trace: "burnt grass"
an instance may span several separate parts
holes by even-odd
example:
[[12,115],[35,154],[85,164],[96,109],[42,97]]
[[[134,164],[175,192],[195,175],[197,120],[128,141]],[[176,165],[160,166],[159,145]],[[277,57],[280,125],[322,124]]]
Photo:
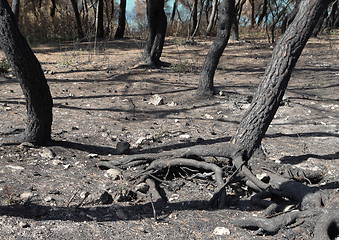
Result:
[[[197,145],[223,145],[234,134],[238,124],[249,105],[253,94],[269,60],[272,48],[265,40],[257,39],[229,43],[221,59],[215,78],[215,84],[220,93],[210,100],[197,99],[195,95],[200,69],[211,42],[201,38],[196,45],[188,45],[180,38],[168,38],[166,42],[162,60],[173,65],[157,69],[138,65],[144,42],[131,39],[93,43],[70,43],[33,46],[47,78],[54,101],[52,143],[44,148],[25,143],[18,145],[0,145],[0,239],[312,239],[313,226],[303,220],[281,230],[274,236],[256,235],[257,231],[238,228],[231,223],[235,219],[248,216],[262,216],[262,209],[249,203],[249,199],[255,192],[244,185],[240,178],[227,187],[227,205],[220,209],[209,209],[207,204],[216,187],[213,177],[202,177],[191,169],[176,169],[169,172],[170,181],[161,181],[160,186],[168,202],[152,202],[149,197],[136,196],[132,186],[125,179],[122,172],[113,177],[107,170],[98,168],[97,162],[121,158],[125,154],[157,152]],[[285,167],[317,173],[315,179],[301,179],[306,185],[319,187],[328,195],[327,205],[338,206],[339,141],[339,106],[338,35],[310,39],[297,65],[284,99],[263,141],[262,147],[264,153],[253,158],[250,163],[254,173],[261,173],[262,167],[283,171]],[[0,142],[23,131],[26,117],[25,102],[18,82],[10,71],[0,75]],[[131,151],[122,153],[116,147],[119,142],[129,142]],[[158,93],[164,104],[150,104],[150,99]],[[218,228],[224,231],[217,233]]]

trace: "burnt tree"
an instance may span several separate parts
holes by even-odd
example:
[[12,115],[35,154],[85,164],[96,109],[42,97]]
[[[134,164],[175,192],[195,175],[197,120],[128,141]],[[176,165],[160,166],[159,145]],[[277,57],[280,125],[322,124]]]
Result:
[[167,18],[164,11],[164,0],[147,0],[147,9],[148,31],[148,35],[146,45],[145,45],[143,57],[145,62],[150,65],[158,66],[162,64],[160,60],[164,44],[167,24]]
[[103,0],[98,0],[97,2],[96,21],[95,26],[96,24],[96,37],[101,39],[104,38],[104,26],[103,22],[104,16],[103,6],[104,4]]
[[123,38],[125,30],[126,20],[126,0],[120,0],[119,13],[118,23],[118,27],[115,34],[115,39],[119,39]]
[[79,10],[78,9],[78,5],[76,0],[71,0],[72,5],[73,9],[76,22],[76,31],[77,29],[78,38],[84,38],[84,34],[81,21],[80,16]]
[[[294,19],[276,45],[272,53],[272,57],[260,82],[250,107],[242,119],[236,133],[230,142],[219,145],[203,145],[155,153],[130,155],[118,160],[103,161],[98,164],[103,168],[114,168],[118,167],[124,169],[126,179],[136,184],[142,182],[149,185],[148,194],[157,197],[152,200],[162,200],[154,185],[155,180],[161,182],[167,180],[169,169],[184,167],[200,169],[214,173],[217,189],[210,202],[210,206],[219,207],[224,206],[226,198],[225,189],[236,173],[246,180],[246,185],[259,192],[251,198],[252,203],[266,207],[266,213],[270,215],[278,211],[277,205],[284,201],[292,202],[297,210],[279,214],[269,219],[258,218],[253,216],[236,220],[234,224],[241,227],[258,228],[269,234],[274,234],[297,220],[306,218],[314,224],[314,239],[335,239],[339,231],[339,209],[335,206],[326,206],[321,189],[309,186],[297,181],[291,175],[283,176],[271,170],[266,172],[269,177],[266,181],[259,180],[251,171],[248,166],[254,152],[259,146],[279,106],[285,92],[293,70],[316,24],[331,0],[305,0],[300,3],[299,10]],[[225,170],[230,162],[234,167],[233,174],[227,177],[227,181],[224,180]],[[210,157],[214,157],[215,161],[211,161]]]
[[13,0],[12,5],[12,10],[15,16],[17,21],[19,20],[20,8],[20,0]]
[[39,62],[32,51],[26,40],[20,32],[14,15],[6,0],[0,0],[0,48],[4,51],[13,71],[20,82],[21,87],[26,100],[26,107],[28,116],[26,128],[19,141],[26,141],[42,145],[47,144],[51,139],[52,109],[53,104],[52,99],[47,81],[42,70]]
[[197,93],[200,96],[205,96],[210,97],[214,92],[213,80],[214,78],[215,72],[221,56],[228,42],[230,35],[230,31],[234,20],[235,8],[235,0],[223,0],[220,6],[220,18],[218,24],[218,29],[216,38],[214,42],[210,48],[208,53],[205,59],[199,78],[199,83]]

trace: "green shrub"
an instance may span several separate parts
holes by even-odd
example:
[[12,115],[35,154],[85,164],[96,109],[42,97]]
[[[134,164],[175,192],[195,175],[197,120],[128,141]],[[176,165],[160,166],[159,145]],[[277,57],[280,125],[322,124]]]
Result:
[[10,66],[6,58],[2,58],[0,62],[0,71],[1,73],[5,73],[8,72],[8,71],[10,67]]

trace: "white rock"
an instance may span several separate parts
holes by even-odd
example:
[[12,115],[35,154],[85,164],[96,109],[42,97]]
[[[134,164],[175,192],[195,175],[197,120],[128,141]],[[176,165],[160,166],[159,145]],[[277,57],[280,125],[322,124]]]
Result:
[[205,114],[204,117],[207,119],[211,119],[211,120],[215,118],[209,114]]
[[188,134],[183,134],[178,137],[181,139],[188,139],[192,137]]
[[54,166],[61,165],[63,162],[60,160],[53,160],[52,163]]
[[25,201],[26,201],[32,198],[33,197],[33,193],[29,191],[27,191],[20,194],[20,199],[24,200]]
[[88,157],[91,158],[97,158],[98,156],[98,154],[92,153],[88,154]]
[[163,105],[164,103],[164,99],[160,96],[157,94],[156,94],[152,96],[148,101],[149,104],[156,105],[156,106],[159,105]]
[[55,153],[50,149],[45,147],[44,148],[43,147],[39,153],[42,158],[49,159],[53,159],[55,157]]
[[228,235],[230,234],[230,230],[224,227],[216,227],[213,232],[213,234],[219,236],[224,235]]
[[122,174],[120,170],[116,169],[108,169],[106,172],[105,176],[106,176],[112,179],[113,180],[117,180],[121,178],[122,176]]

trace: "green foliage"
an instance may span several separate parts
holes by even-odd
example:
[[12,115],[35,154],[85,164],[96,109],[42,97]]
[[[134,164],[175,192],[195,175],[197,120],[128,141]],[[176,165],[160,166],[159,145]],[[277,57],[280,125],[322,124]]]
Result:
[[10,67],[10,66],[6,58],[5,57],[1,59],[0,64],[0,71],[1,73],[5,73],[8,72],[8,71]]

